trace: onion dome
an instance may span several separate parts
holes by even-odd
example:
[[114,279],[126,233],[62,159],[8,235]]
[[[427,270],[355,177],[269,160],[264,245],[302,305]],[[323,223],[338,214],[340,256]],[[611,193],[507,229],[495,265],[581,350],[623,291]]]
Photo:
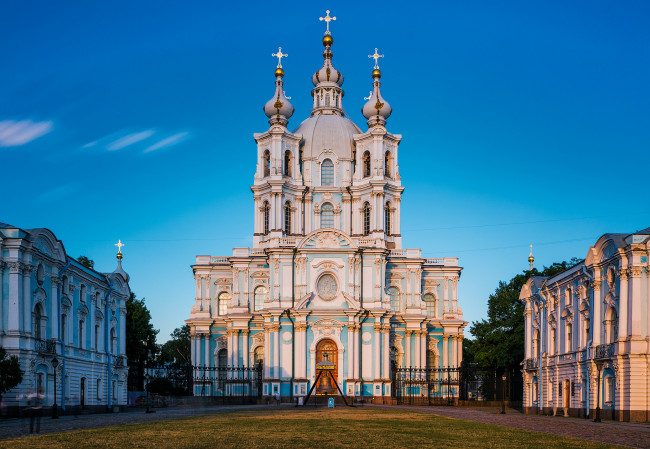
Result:
[[281,48],[280,46],[278,52],[271,55],[278,58],[278,64],[275,71],[276,83],[276,90],[274,95],[263,107],[264,112],[269,119],[269,124],[280,124],[284,126],[288,123],[288,119],[293,115],[295,109],[284,94],[282,77],[284,77],[284,70],[282,69],[281,58],[289,55],[281,53]]
[[118,253],[116,254],[117,262],[118,260],[118,265],[116,269],[115,269],[113,273],[121,275],[124,280],[128,283],[130,279],[130,276],[123,269],[121,263],[123,258],[123,254],[121,252],[121,247],[125,245],[123,244],[120,239],[117,244],[114,245],[118,247]]
[[323,54],[324,60],[323,66],[313,75],[312,80],[315,87],[326,83],[334,83],[340,87],[344,83],[344,78],[340,72],[332,66],[332,61],[333,55],[331,49],[333,43],[333,39],[331,35],[325,35],[322,42],[325,47]]
[[381,84],[379,80],[381,77],[381,71],[380,71],[376,60],[384,55],[377,55],[377,49],[375,49],[375,55],[368,56],[375,59],[375,65],[372,74],[373,80],[373,90],[367,102],[362,109],[362,114],[367,120],[369,127],[372,127],[379,124],[384,126],[387,118],[392,114],[392,109],[389,104],[381,95],[380,88]]

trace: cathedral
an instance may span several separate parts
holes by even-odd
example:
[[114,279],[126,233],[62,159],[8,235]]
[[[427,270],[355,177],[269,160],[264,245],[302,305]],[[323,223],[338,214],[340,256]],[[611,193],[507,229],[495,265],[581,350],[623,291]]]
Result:
[[[311,389],[316,393],[337,393],[328,377],[317,380],[317,363],[328,362],[337,387],[347,398],[371,398],[379,404],[391,398],[391,378],[400,367],[418,369],[456,367],[461,363],[463,332],[466,323],[458,303],[458,283],[461,270],[455,257],[423,258],[420,249],[402,248],[400,208],[403,190],[398,161],[401,136],[387,131],[387,121],[393,111],[381,93],[379,55],[375,48],[372,92],[362,109],[365,131],[350,120],[343,107],[343,75],[333,66],[333,39],[330,30],[329,10],[323,20],[326,24],[322,67],[313,74],[313,106],[309,116],[291,132],[287,124],[295,111],[284,91],[281,48],[276,55],[275,94],[263,107],[270,126],[265,132],[253,134],[258,147],[253,185],[253,248],[234,248],[231,257],[198,256],[192,268],[196,282],[196,293],[190,316],[192,363],[197,366],[242,368],[263,367],[263,395],[294,399],[306,396]],[[224,392],[208,392],[195,381],[194,394],[220,395]]]

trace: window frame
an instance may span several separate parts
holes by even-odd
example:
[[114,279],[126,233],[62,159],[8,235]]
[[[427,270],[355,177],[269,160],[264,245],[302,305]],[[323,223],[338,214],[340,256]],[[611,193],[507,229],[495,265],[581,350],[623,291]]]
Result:
[[[334,206],[331,202],[326,202],[321,205],[321,228],[334,228]],[[329,226],[325,226],[326,222]]]
[[334,162],[329,158],[327,158],[322,161],[321,166],[321,186],[335,186],[335,179]]

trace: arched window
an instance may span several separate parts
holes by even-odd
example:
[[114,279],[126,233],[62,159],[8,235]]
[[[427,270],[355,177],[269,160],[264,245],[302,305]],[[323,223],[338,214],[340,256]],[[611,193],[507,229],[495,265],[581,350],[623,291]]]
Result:
[[565,306],[567,307],[571,306],[572,302],[572,290],[571,288],[567,288],[566,293]]
[[587,347],[587,344],[589,340],[590,328],[590,319],[585,319],[584,322],[584,347]]
[[391,233],[391,206],[390,202],[387,202],[384,209],[385,215],[385,231],[386,235],[390,235]]
[[66,342],[67,335],[67,315],[62,313],[61,318],[60,340],[64,343]]
[[434,351],[430,350],[427,351],[426,368],[429,369],[433,369],[438,368],[438,359]]
[[291,214],[292,212],[291,208],[291,204],[288,200],[285,204],[284,211],[284,228],[285,234],[289,235],[291,232],[292,223],[291,218]]
[[263,158],[262,162],[263,168],[263,173],[264,177],[270,176],[270,152],[266,149],[263,154]]
[[392,159],[391,154],[388,150],[385,154],[384,167],[384,171],[385,177],[391,178],[391,171]]
[[389,287],[387,291],[390,299],[390,306],[392,311],[400,312],[400,299],[399,290],[395,287]]
[[226,368],[227,366],[227,350],[224,348],[219,351],[217,357],[218,368]]
[[572,324],[567,322],[566,327],[566,339],[565,352],[571,352],[572,348],[572,341],[573,337],[572,330]]
[[263,216],[263,234],[268,234],[269,232],[269,218],[270,208],[269,204],[266,200],[263,204],[262,210]]
[[370,177],[371,173],[371,167],[370,154],[367,150],[363,155],[362,159],[363,167],[363,177]]
[[111,348],[111,352],[113,355],[117,354],[117,340],[116,331],[114,327],[112,327],[110,332]]
[[539,357],[540,353],[539,336],[539,330],[535,330],[533,342],[533,356],[535,357]]
[[264,348],[263,346],[259,346],[255,349],[254,354],[254,362],[253,366],[256,367],[263,365],[264,359]]
[[284,175],[289,177],[292,176],[292,168],[293,160],[292,153],[289,149],[285,151],[284,160]]
[[79,320],[78,331],[78,344],[79,348],[83,349],[84,347],[84,322],[83,320]]
[[550,339],[550,353],[551,355],[555,355],[556,337],[556,330],[555,328],[551,328]]
[[616,342],[617,338],[618,328],[618,319],[616,310],[612,307],[609,311],[609,316],[606,322],[606,334],[607,332],[606,339],[607,343],[612,343]]
[[228,292],[221,292],[218,297],[218,315],[222,316],[227,315],[228,307],[228,303],[231,299],[231,294]]
[[43,316],[42,312],[42,308],[40,304],[37,304],[35,308],[34,315],[34,326],[35,338],[38,339],[43,339],[43,335],[41,325],[42,327],[42,320]]
[[429,293],[428,293],[424,295],[424,300],[426,307],[427,312],[427,316],[434,317],[436,316],[435,312],[435,298],[433,294]]
[[321,207],[321,228],[334,228],[334,206],[330,203],[324,203]]
[[368,202],[364,203],[362,212],[363,214],[363,235],[367,235],[366,236],[370,234],[370,206]]
[[329,159],[325,159],[321,165],[321,186],[334,186],[334,166],[333,162]]
[[259,286],[255,289],[254,294],[254,311],[259,311],[263,309],[265,299],[266,299],[267,292],[267,288],[264,286]]

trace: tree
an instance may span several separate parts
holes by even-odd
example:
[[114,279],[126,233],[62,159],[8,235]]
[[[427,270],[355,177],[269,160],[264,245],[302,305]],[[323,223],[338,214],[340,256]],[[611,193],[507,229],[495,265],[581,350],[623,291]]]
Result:
[[15,355],[7,357],[6,350],[0,345],[0,405],[2,402],[2,395],[18,385],[22,382],[24,372],[21,370],[18,358]]
[[147,361],[155,359],[158,348],[156,344],[156,337],[159,331],[154,329],[151,319],[151,314],[145,304],[145,299],[138,300],[133,292],[126,303],[126,354],[130,368],[129,373],[129,386],[133,389],[143,389],[144,381],[144,366]]
[[162,345],[161,350],[160,361],[164,362],[189,363],[191,362],[191,355],[190,330],[190,326],[186,324],[180,328],[176,328],[171,334],[172,339]]
[[530,276],[553,276],[580,262],[582,259],[572,258],[571,260],[553,264],[544,268],[541,272],[534,268],[517,275],[507,282],[500,281],[494,293],[489,296],[488,303],[488,319],[472,322],[470,330],[475,339],[464,339],[463,357],[465,361],[475,363],[478,368],[501,371],[508,370],[517,370],[524,357],[525,336],[524,331],[524,306],[519,300],[519,295],[522,288]]
[[77,261],[82,265],[88,268],[93,269],[94,269],[94,262],[93,260],[88,258],[85,256],[82,255],[78,257]]

